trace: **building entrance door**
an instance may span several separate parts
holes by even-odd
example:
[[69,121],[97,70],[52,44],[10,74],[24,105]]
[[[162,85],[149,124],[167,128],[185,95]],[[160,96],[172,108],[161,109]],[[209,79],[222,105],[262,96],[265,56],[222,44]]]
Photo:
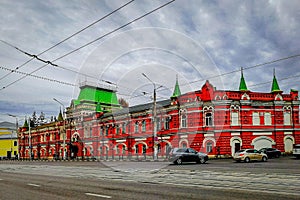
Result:
[[7,158],[10,159],[11,159],[11,151],[7,151]]
[[235,147],[234,152],[235,153],[241,149],[240,143],[235,143]]

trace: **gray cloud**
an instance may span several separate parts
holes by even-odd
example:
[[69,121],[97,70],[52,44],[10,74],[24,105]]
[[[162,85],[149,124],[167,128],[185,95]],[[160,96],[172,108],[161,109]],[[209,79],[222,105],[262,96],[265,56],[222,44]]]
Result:
[[[295,0],[285,1],[239,1],[235,0],[221,1],[178,0],[168,6],[152,14],[120,31],[58,61],[57,64],[105,79],[119,84],[119,92],[130,98],[144,90],[151,92],[151,85],[140,76],[141,71],[147,73],[156,82],[162,84],[169,89],[161,92],[161,96],[168,97],[172,92],[176,74],[179,74],[179,79],[184,92],[201,88],[205,78],[239,69],[240,66],[246,67],[300,53],[299,49],[300,11],[299,1]],[[11,43],[26,51],[35,54],[39,53],[113,10],[126,2],[117,0],[109,1],[25,1],[9,1],[1,0],[0,5],[1,18],[0,23],[1,28],[0,33],[1,39]],[[61,100],[67,106],[72,98],[77,98],[78,88],[59,84],[30,77],[27,78],[5,89],[0,91],[1,113],[18,111],[20,115],[39,110],[56,111],[58,105],[51,99],[54,97]],[[137,1],[105,20],[41,56],[44,60],[52,60],[112,30],[166,2],[162,0],[158,1],[146,1]],[[276,68],[276,74],[279,80],[290,76],[300,74],[299,65],[299,57],[244,71],[245,77],[248,85],[254,85],[272,80],[273,68]],[[12,69],[28,60],[29,57],[0,42],[0,65]],[[79,80],[86,79],[69,71],[47,66],[38,72],[37,75],[60,80],[77,84]],[[227,76],[216,78],[210,80],[217,88],[237,90],[240,73],[235,73]],[[295,78],[279,81],[282,90],[288,93],[290,88],[299,89],[299,78]],[[37,60],[25,66],[20,70],[28,73],[43,65]],[[21,77],[19,74],[13,74],[0,81],[0,88]],[[271,83],[255,86],[250,90],[269,92]],[[149,97],[136,98],[132,103],[143,103],[150,100]],[[0,70],[0,78],[8,72]],[[193,84],[188,82],[200,80]]]

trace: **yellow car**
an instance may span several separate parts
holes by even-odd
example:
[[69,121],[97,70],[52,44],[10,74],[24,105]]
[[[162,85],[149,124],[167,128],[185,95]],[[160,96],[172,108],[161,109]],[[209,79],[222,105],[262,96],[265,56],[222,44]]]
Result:
[[238,162],[243,161],[247,163],[251,161],[261,161],[266,162],[268,160],[268,156],[266,154],[255,149],[243,149],[238,151],[234,154],[233,159]]

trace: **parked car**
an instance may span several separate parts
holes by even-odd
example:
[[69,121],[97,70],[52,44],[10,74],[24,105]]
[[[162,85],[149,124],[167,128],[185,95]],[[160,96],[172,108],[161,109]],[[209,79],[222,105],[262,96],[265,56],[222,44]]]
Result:
[[234,154],[234,155],[233,159],[238,162],[243,161],[247,163],[251,161],[262,161],[264,162],[268,160],[268,155],[255,149],[243,149],[238,151]]
[[198,152],[195,150],[191,148],[175,148],[171,150],[169,154],[169,161],[174,163],[175,164],[181,164],[184,162],[194,162],[204,164],[208,159],[208,155],[204,153]]
[[261,149],[260,150],[260,151],[266,154],[267,154],[268,158],[279,158],[281,155],[281,151],[277,149],[273,148],[263,148]]
[[295,158],[300,158],[300,144],[296,144],[295,146],[294,144],[293,151],[293,156],[297,157]]

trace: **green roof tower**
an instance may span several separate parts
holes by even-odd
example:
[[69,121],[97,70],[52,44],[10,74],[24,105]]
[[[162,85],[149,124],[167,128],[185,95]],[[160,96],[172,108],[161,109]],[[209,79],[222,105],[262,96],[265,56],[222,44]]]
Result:
[[178,75],[176,75],[176,81],[174,91],[172,96],[170,97],[173,98],[177,97],[181,95],[181,93],[178,81]]
[[273,80],[271,90],[272,94],[274,92],[281,92],[280,87],[279,89],[279,84],[278,84],[275,73],[275,69],[274,68],[273,75]]
[[243,68],[241,68],[241,76],[239,88],[240,91],[248,91],[247,87],[243,74]]

